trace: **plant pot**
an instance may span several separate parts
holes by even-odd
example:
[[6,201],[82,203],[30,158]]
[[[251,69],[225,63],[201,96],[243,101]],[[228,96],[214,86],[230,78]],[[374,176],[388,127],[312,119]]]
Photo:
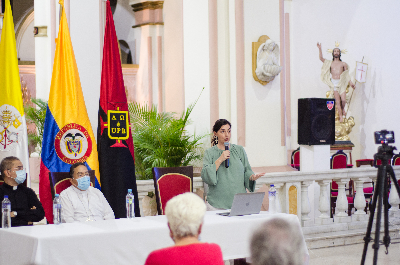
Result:
[[154,195],[152,198],[147,195],[142,199],[142,206],[143,216],[153,216],[157,215],[157,207],[156,198]]

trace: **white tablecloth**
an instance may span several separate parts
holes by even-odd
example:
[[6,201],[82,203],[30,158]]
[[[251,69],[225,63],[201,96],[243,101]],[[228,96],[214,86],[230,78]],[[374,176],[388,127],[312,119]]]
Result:
[[[41,225],[26,227],[18,227],[7,229],[0,229],[0,264],[52,264],[86,264],[144,264],[146,258],[151,251],[173,245],[167,225],[166,216],[139,217],[132,220],[122,219],[94,222],[76,223],[56,225]],[[296,224],[301,230],[297,215],[279,214],[272,215],[266,212],[256,215],[229,217],[218,216],[213,212],[207,212],[205,219],[201,236],[201,241],[217,243],[221,248],[225,260],[250,256],[249,247],[249,242],[252,231],[262,223],[273,216],[283,217],[290,222]],[[304,242],[305,253],[309,253]]]

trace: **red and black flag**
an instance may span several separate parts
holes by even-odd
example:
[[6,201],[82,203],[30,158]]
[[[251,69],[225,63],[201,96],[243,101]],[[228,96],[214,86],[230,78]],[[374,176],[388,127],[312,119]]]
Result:
[[104,42],[102,68],[99,110],[98,138],[97,136],[101,190],[108,201],[114,212],[116,218],[122,218],[126,217],[126,202],[125,198],[128,189],[132,189],[135,199],[135,216],[139,217],[140,213],[136,181],[134,159],[134,147],[130,128],[127,98],[125,92],[119,49],[111,10],[109,1],[107,1],[106,21]]

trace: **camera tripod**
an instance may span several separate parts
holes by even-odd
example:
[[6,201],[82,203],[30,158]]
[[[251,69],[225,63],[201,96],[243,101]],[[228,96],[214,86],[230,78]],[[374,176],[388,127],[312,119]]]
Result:
[[374,166],[377,167],[376,162],[379,158],[382,164],[378,166],[377,180],[371,206],[369,220],[366,234],[364,238],[364,247],[362,256],[361,265],[364,265],[366,257],[368,245],[371,240],[371,231],[373,223],[376,206],[378,202],[374,243],[371,247],[374,249],[373,264],[376,265],[378,256],[380,232],[380,228],[382,209],[382,203],[384,207],[384,233],[383,242],[386,248],[386,254],[388,253],[388,249],[390,242],[388,212],[388,203],[389,181],[391,178],[396,188],[398,194],[400,195],[400,188],[395,176],[392,166],[387,164],[390,161],[393,155],[393,151],[397,148],[391,146],[384,142],[378,149],[378,153],[374,155]]

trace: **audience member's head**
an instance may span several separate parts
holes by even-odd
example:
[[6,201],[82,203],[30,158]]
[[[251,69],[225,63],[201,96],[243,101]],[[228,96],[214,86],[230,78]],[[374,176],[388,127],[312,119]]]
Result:
[[168,201],[165,210],[168,221],[169,229],[170,227],[171,236],[174,240],[183,238],[191,236],[196,237],[200,234],[203,221],[206,210],[206,206],[203,200],[197,195],[193,193],[188,192],[177,196]]
[[284,219],[278,218],[274,218],[269,220],[259,227],[254,233],[251,240],[251,257],[253,265],[300,265],[304,264],[304,258],[303,239],[299,227],[292,225]]
[[24,169],[24,167],[22,163],[18,158],[13,156],[10,156],[3,159],[0,164],[0,170],[2,179],[8,184],[14,186],[18,185],[22,183],[26,180],[26,173]]

